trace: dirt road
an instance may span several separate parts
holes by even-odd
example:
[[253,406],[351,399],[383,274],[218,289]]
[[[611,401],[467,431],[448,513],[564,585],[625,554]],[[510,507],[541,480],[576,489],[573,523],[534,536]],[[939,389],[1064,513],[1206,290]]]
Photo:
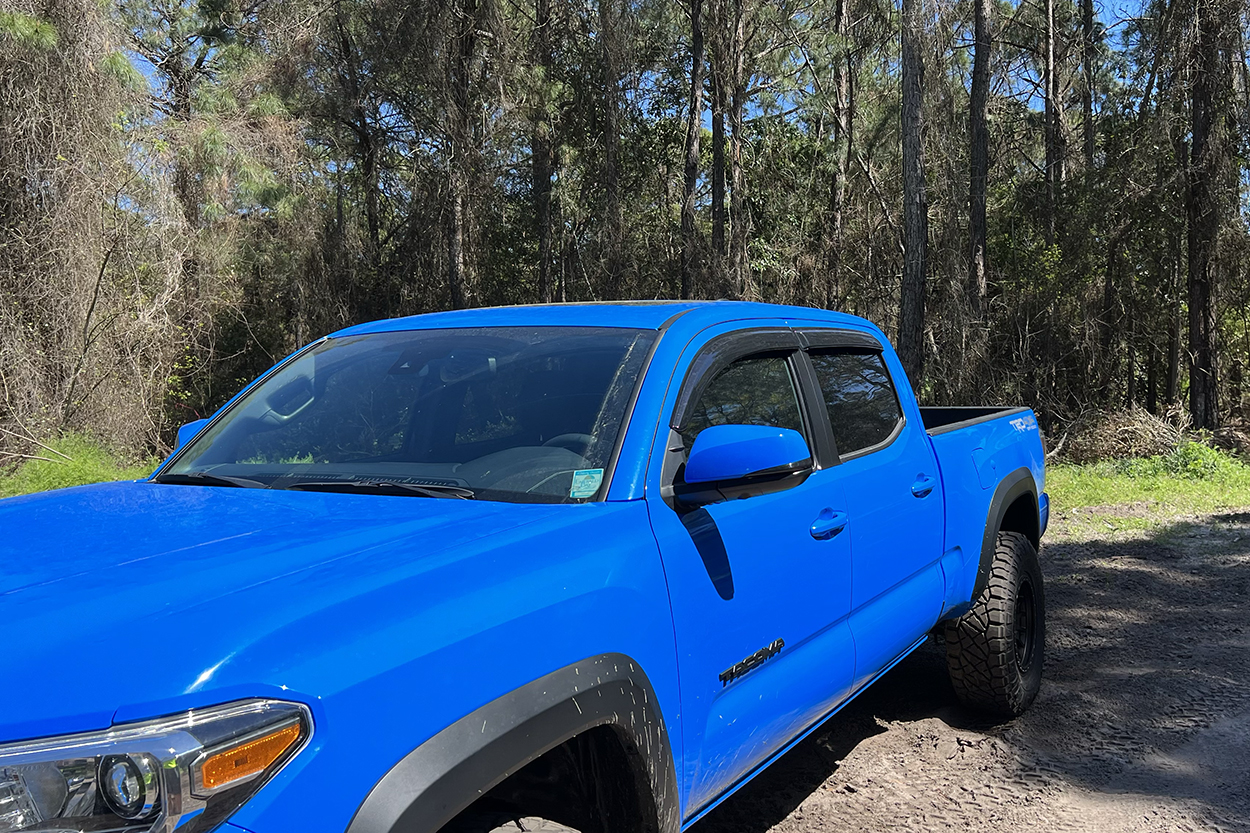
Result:
[[895,830],[1196,831],[1250,831],[1250,511],[1177,519],[1162,530],[1137,531],[1156,508],[1140,505],[1079,511],[1055,518],[1040,555],[1047,582],[1048,624],[1046,667],[1041,696],[1025,716],[1003,725],[987,724],[958,706],[947,682],[941,645],[925,645],[832,720],[699,823],[691,833],[822,833]]

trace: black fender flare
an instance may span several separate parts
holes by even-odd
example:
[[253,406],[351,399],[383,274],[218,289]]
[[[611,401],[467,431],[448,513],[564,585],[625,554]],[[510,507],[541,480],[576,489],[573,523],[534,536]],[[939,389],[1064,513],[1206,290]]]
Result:
[[1008,508],[1023,495],[1031,495],[1033,504],[1034,518],[1038,520],[1038,490],[1031,472],[1027,467],[1020,467],[1010,472],[1000,481],[991,500],[988,511],[977,575],[971,598],[974,603],[980,596],[987,584],[996,546],[996,540]]
[[401,759],[375,785],[355,813],[346,833],[434,833],[490,789],[529,763],[578,734],[598,726],[613,726],[633,743],[649,783],[656,814],[656,833],[678,833],[680,822],[679,798],[672,752],[655,693],[640,665],[624,654],[610,653],[591,657],[552,672],[490,702],[451,724]]

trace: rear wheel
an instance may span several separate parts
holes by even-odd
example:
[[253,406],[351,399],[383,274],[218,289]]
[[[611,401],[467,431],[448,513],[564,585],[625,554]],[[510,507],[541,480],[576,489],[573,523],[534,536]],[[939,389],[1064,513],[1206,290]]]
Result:
[[1023,534],[1004,531],[997,536],[995,552],[987,584],[970,611],[960,618],[946,624],[944,633],[950,677],[957,696],[966,705],[1001,717],[1016,717],[1027,709],[1040,690],[1045,638],[1045,609],[1043,581],[1035,548]]

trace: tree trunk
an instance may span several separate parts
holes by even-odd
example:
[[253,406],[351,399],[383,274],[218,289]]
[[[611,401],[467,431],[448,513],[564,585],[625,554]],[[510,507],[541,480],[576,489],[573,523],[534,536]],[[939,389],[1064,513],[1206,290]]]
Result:
[[[196,178],[189,161],[180,154],[175,157],[175,163],[173,180],[174,192],[189,228],[193,232],[199,229],[200,225],[199,199]],[[172,106],[171,121],[180,126],[188,125],[192,118],[192,102],[191,79],[183,72],[175,70],[169,73]]]
[[1149,343],[1147,361],[1147,371],[1146,408],[1149,413],[1158,414],[1158,350],[1156,342],[1152,339]]
[[552,133],[553,129],[546,105],[546,85],[550,84],[554,61],[551,43],[552,29],[550,0],[536,0],[534,37],[535,49],[535,61],[543,70],[541,83],[545,86],[540,98],[532,136],[532,184],[535,233],[538,243],[537,286],[540,303],[550,303],[554,298],[552,274],[553,269],[552,180],[556,164]]
[[730,293],[727,277],[727,238],[728,216],[726,202],[726,164],[725,103],[722,98],[724,78],[717,79],[713,74],[712,87],[713,92],[711,198],[712,224],[712,269],[718,289],[718,296],[727,297]]
[[621,297],[622,266],[621,255],[623,224],[620,196],[619,154],[620,142],[621,79],[617,0],[601,0],[599,5],[605,97],[604,108],[604,155],[603,172],[604,206],[604,254],[606,278],[601,294],[604,299],[612,300]]
[[368,233],[368,259],[371,265],[376,267],[380,256],[381,238],[381,228],[379,190],[378,147],[362,109],[357,107],[357,131],[365,197],[365,210]]
[[[1168,338],[1166,362],[1165,403],[1170,408],[1180,405],[1179,396],[1182,342],[1182,305],[1186,292],[1186,275],[1182,274],[1183,250],[1186,242],[1182,232],[1178,231],[1170,236],[1169,244],[1168,321]],[[1189,159],[1189,146],[1185,137],[1176,137],[1173,141],[1174,160],[1182,183],[1180,198],[1171,209],[1178,215],[1187,215],[1188,205],[1187,171]]]
[[1179,240],[1175,247],[1175,257],[1172,264],[1172,288],[1169,294],[1171,306],[1169,317],[1165,401],[1169,407],[1179,404],[1181,321],[1181,301]]
[[1126,391],[1126,407],[1131,408],[1137,401],[1138,394],[1137,387],[1137,378],[1138,372],[1136,358],[1136,348],[1132,331],[1131,331],[1128,345]]
[[732,91],[730,121],[730,208],[731,230],[730,267],[736,298],[746,300],[757,300],[749,265],[747,249],[750,223],[746,208],[746,180],[743,165],[743,149],[745,138],[744,112],[749,81],[746,65],[747,58],[746,29],[746,0],[737,0],[731,4],[734,11],[732,54]]
[[835,62],[834,78],[835,110],[834,140],[833,144],[835,163],[830,189],[830,212],[827,275],[823,306],[832,308],[836,299],[841,296],[847,179],[851,158],[853,114],[852,107],[853,64],[852,52],[846,45],[849,15],[847,5],[849,0],[836,0],[835,30],[842,53]]
[[341,5],[335,4],[335,22],[341,59],[346,71],[344,96],[347,102],[351,102],[350,128],[355,135],[357,144],[356,155],[359,160],[364,194],[366,223],[368,232],[368,247],[366,258],[370,265],[376,268],[378,264],[380,241],[380,224],[378,154],[377,144],[366,112],[360,103],[364,100],[355,44],[344,21]]
[[1094,64],[1095,56],[1094,29],[1094,0],[1082,0],[1082,64],[1084,79],[1082,92],[1084,157],[1087,171],[1093,171],[1095,148],[1095,131],[1093,111],[1093,96],[1095,69]]
[[711,69],[712,117],[711,205],[712,219],[712,270],[716,283],[716,294],[720,297],[730,297],[732,290],[727,279],[726,261],[727,257],[726,169],[725,146],[725,120],[728,103],[727,89],[729,84],[726,49],[728,40],[724,35],[726,8],[726,0],[713,0],[712,29],[714,33],[710,64]]
[[974,56],[969,113],[971,146],[970,155],[970,246],[969,301],[975,317],[980,319],[988,288],[986,194],[988,170],[988,104],[990,55],[992,46],[992,0],[974,0]]
[[1045,14],[1044,109],[1045,189],[1046,197],[1045,238],[1048,246],[1055,242],[1058,152],[1056,89],[1054,0],[1045,0]]
[[472,302],[471,284],[465,246],[468,218],[471,214],[469,204],[470,151],[472,140],[472,131],[469,113],[472,65],[476,47],[478,24],[478,0],[462,0],[450,44],[449,105],[450,149],[448,167],[450,205],[447,210],[448,282],[452,306],[457,309],[469,306]]
[[682,242],[680,295],[683,300],[693,298],[695,273],[697,266],[697,249],[695,199],[699,170],[703,85],[704,53],[704,41],[702,15],[702,0],[690,0],[691,42],[691,75],[690,94],[685,145],[684,188],[681,215],[681,234]]
[[452,308],[459,309],[468,307],[468,298],[464,250],[465,244],[464,221],[464,187],[459,174],[452,172],[450,202],[447,213],[448,231],[448,280]]
[[[173,175],[174,195],[180,206],[187,225],[187,239],[192,241],[201,229],[202,219],[200,208],[200,185],[190,161],[182,154],[176,154]],[[171,121],[185,129],[193,117],[191,80],[186,74],[175,71],[170,73],[173,111]],[[188,309],[192,308],[193,299],[199,297],[201,290],[201,265],[197,248],[190,246],[182,263],[182,277],[181,286]],[[76,382],[76,376],[71,380]]]
[[903,266],[900,297],[898,355],[914,387],[920,391],[923,371],[923,348],[924,306],[927,236],[927,209],[923,160],[922,119],[923,61],[921,55],[921,37],[923,22],[919,0],[902,0],[902,103],[903,211]]
[[1241,359],[1233,359],[1229,372],[1229,378],[1227,402],[1234,416],[1239,416],[1241,412],[1241,405],[1243,397],[1243,373]]
[[1221,25],[1211,0],[1199,0],[1197,7],[1197,32],[1194,55],[1196,66],[1192,86],[1191,140],[1187,198],[1188,242],[1188,283],[1190,383],[1190,413],[1193,426],[1200,429],[1215,429],[1218,424],[1214,347],[1215,331],[1212,297],[1212,289],[1218,217],[1214,194],[1215,162],[1211,133],[1216,116],[1214,88],[1219,67],[1217,26]]
[[1121,320],[1117,282],[1120,267],[1119,258],[1122,236],[1128,233],[1123,225],[1119,230],[1112,234],[1106,246],[1102,307],[1099,320],[1100,371],[1098,381],[1098,395],[1104,404],[1113,405],[1112,389],[1118,366],[1119,346],[1117,337],[1121,331]]

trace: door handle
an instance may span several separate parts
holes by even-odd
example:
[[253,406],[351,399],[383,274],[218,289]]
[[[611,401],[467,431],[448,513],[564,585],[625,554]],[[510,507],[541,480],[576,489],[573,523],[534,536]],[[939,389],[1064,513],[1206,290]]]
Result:
[[837,511],[827,508],[822,510],[817,518],[810,527],[811,536],[818,540],[828,540],[839,534],[847,525],[849,517],[845,511]]
[[911,490],[914,496],[918,498],[924,498],[932,492],[937,483],[936,479],[924,474],[920,474],[912,485]]

